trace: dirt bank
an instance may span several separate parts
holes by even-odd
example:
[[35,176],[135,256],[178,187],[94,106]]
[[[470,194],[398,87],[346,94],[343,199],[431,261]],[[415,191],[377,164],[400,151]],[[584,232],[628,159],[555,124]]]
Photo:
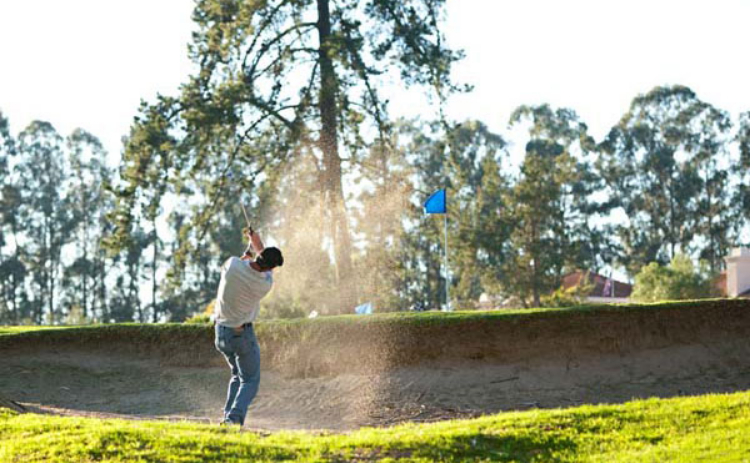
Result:
[[[257,329],[262,348],[264,368],[259,396],[251,410],[251,426],[260,428],[349,429],[365,425],[386,425],[406,420],[421,421],[535,407],[558,407],[584,403],[621,402],[633,398],[750,390],[750,304],[746,301],[712,301],[648,307],[541,313],[518,316],[462,316],[317,320],[312,322],[259,324]],[[0,337],[0,391],[18,402],[58,412],[168,417],[216,420],[220,414],[228,370],[213,349],[211,331],[206,327],[165,326],[145,327],[135,325],[39,332]]]

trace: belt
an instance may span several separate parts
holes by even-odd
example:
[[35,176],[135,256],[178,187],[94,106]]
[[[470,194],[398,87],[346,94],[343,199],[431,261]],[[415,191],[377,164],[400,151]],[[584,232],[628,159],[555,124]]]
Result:
[[246,323],[242,325],[231,329],[237,334],[241,334],[246,328],[250,327],[254,324],[250,323]]

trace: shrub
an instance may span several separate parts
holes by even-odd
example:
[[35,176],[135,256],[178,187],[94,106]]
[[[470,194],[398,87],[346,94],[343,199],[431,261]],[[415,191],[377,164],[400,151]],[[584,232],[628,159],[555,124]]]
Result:
[[687,255],[677,254],[666,267],[653,262],[643,268],[635,278],[635,286],[632,295],[633,300],[643,302],[653,302],[667,300],[698,299],[718,296],[712,285],[712,276],[704,262],[696,269],[692,261]]
[[209,315],[204,314],[200,313],[202,314],[197,314],[185,320],[183,323],[190,324],[209,324],[211,323],[211,319]]
[[586,274],[579,284],[567,289],[561,287],[549,295],[541,297],[541,305],[544,307],[551,307],[556,308],[569,307],[581,305],[586,303],[586,299],[594,287],[589,281],[588,273]]
[[211,323],[211,316],[214,310],[215,299],[207,304],[204,309],[202,313],[197,313],[190,317],[185,320],[184,323],[193,324]]

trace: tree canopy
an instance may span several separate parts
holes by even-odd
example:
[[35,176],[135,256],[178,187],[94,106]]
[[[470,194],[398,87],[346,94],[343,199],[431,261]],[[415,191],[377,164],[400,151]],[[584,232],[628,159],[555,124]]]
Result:
[[[125,151],[123,177],[125,185],[118,190],[119,206],[116,214],[119,233],[110,245],[116,249],[124,248],[133,221],[167,193],[194,196],[196,205],[185,225],[183,245],[195,249],[203,240],[212,217],[233,197],[252,203],[259,201],[255,191],[287,163],[305,156],[312,158],[317,172],[316,187],[322,192],[325,214],[322,222],[332,242],[336,278],[342,294],[354,287],[344,282],[352,273],[350,224],[343,187],[344,165],[356,165],[374,143],[388,147],[388,100],[381,95],[382,81],[396,77],[407,86],[430,86],[439,100],[457,89],[450,79],[451,65],[462,55],[447,48],[441,29],[444,0],[372,1],[288,0],[262,1],[198,0],[193,16],[197,30],[190,45],[190,56],[199,68],[175,97],[160,96],[155,104],[144,104],[131,132]],[[344,299],[351,299],[354,294],[344,294]]]
[[[145,95],[118,153],[107,153],[95,135],[81,128],[61,135],[50,122],[36,120],[14,132],[7,117],[0,112],[0,323],[67,323],[182,320],[208,306],[216,293],[222,261],[243,251],[244,203],[254,226],[285,252],[286,264],[275,276],[276,288],[262,303],[263,317],[286,317],[350,312],[357,303],[373,302],[377,311],[424,307],[532,306],[565,304],[584,298],[584,287],[571,292],[559,288],[568,272],[618,272],[636,281],[636,298],[647,300],[706,296],[731,247],[745,244],[750,216],[750,111],[733,116],[682,85],[658,86],[636,96],[604,138],[596,141],[574,108],[556,108],[547,104],[521,105],[510,115],[508,130],[497,130],[491,121],[448,119],[444,106],[451,94],[471,89],[455,82],[450,73],[463,54],[449,47],[443,32],[445,0],[196,0],[193,18],[195,29],[188,51],[195,70],[172,94]],[[390,112],[394,86],[421,91],[429,103],[425,113],[407,120]],[[442,187],[448,194],[447,229],[451,271],[443,269],[443,216],[424,215],[423,200]]]

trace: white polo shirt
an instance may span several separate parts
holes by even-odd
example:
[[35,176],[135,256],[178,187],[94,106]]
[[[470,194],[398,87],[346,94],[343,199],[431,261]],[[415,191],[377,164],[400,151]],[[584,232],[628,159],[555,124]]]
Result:
[[236,327],[255,321],[260,308],[260,300],[271,290],[273,282],[272,277],[272,271],[260,272],[250,267],[250,261],[244,261],[237,257],[230,257],[222,266],[221,277],[214,310],[214,317],[217,324],[230,327]]

